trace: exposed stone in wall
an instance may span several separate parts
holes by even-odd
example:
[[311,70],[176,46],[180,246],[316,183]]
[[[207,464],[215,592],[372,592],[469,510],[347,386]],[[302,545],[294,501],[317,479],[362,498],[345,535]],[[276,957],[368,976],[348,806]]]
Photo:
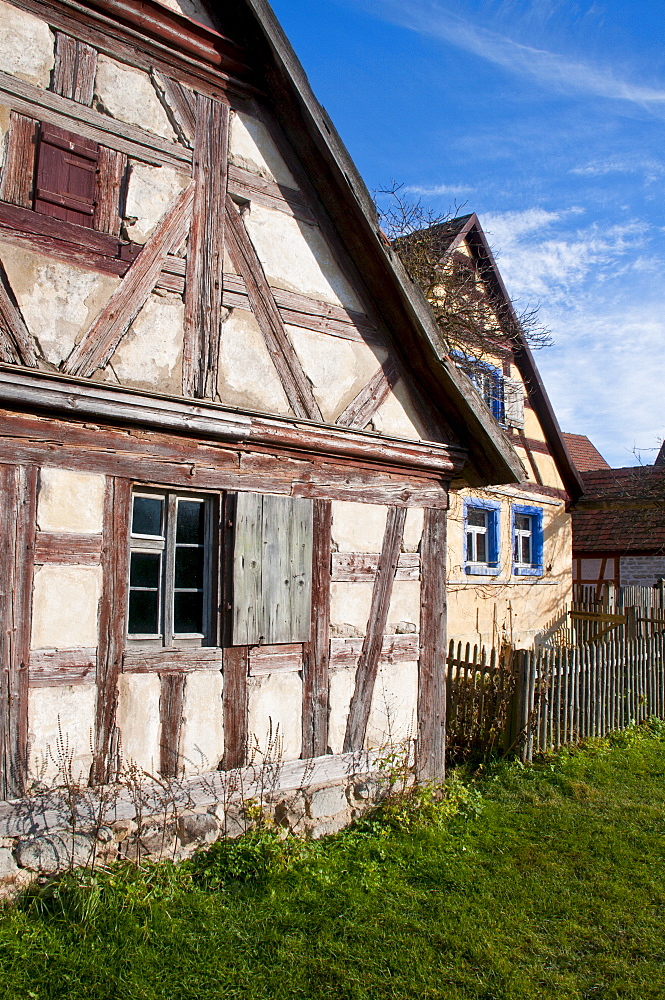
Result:
[[37,521],[39,530],[49,532],[65,532],[98,534],[102,532],[105,483],[105,476],[46,466],[40,470]]
[[372,422],[373,429],[383,434],[415,440],[425,440],[427,436],[410,398],[404,380],[400,379],[393,390],[374,416]]
[[360,311],[361,306],[353,290],[342,273],[331,250],[318,227],[306,224],[280,211],[267,208],[255,202],[244,216],[250,236],[270,283],[278,287],[310,295]]
[[179,396],[182,392],[182,356],[184,309],[182,298],[175,294],[152,294],[121,341],[110,362],[112,368],[120,383],[137,388],[152,390]]
[[137,243],[145,243],[156,227],[161,218],[172,204],[178,194],[189,182],[187,175],[168,166],[152,166],[131,160],[127,190],[125,213],[125,231],[128,238]]
[[333,516],[332,535],[333,545],[336,551],[345,552],[362,552],[377,553],[381,551],[385,531],[388,508],[384,505],[339,501],[332,501]]
[[102,587],[102,567],[48,564],[36,568],[34,580],[32,633],[31,648],[38,649],[93,647],[97,645],[97,616]]
[[214,769],[223,757],[224,751],[224,737],[222,703],[223,685],[223,674],[220,670],[213,671],[201,670],[190,673],[187,678],[180,745],[181,762],[185,772],[196,772]]
[[125,762],[133,761],[141,769],[149,774],[157,774],[160,760],[160,726],[159,705],[161,688],[159,675],[155,674],[136,674],[122,673],[118,680],[118,702],[116,722],[121,734],[121,752]]
[[0,257],[29,330],[37,337],[46,358],[55,365],[59,365],[71,352],[74,346],[108,301],[120,279],[99,274],[44,257],[23,248],[0,244]]
[[228,405],[270,413],[287,414],[291,412],[287,398],[255,318],[251,312],[234,308],[223,323],[218,381],[218,391],[221,402]]
[[418,552],[420,547],[422,536],[424,520],[424,512],[422,508],[413,507],[408,509],[404,528],[402,547],[402,552]]
[[100,54],[98,58],[94,101],[97,109],[121,121],[139,126],[166,139],[176,140],[176,136],[150,79],[147,73]]
[[91,743],[95,720],[96,690],[94,683],[66,687],[38,688],[30,690],[28,715],[31,774],[38,780],[61,779],[68,772],[74,782],[86,783],[92,762]]
[[46,22],[18,9],[12,4],[0,0],[0,66],[4,72],[11,74],[26,82],[45,89],[49,87],[50,73],[54,64],[54,38]]
[[324,419],[333,422],[372,377],[387,357],[387,351],[371,348],[363,343],[348,341],[323,334],[289,326],[288,331],[305,372],[312,384],[314,395],[321,409]]
[[248,710],[248,726],[250,737],[250,746],[257,745],[263,753],[280,759],[291,760],[299,758],[301,751],[302,709],[302,681],[299,672],[285,671],[249,679]]
[[371,606],[373,583],[345,582],[333,582],[331,586],[331,622],[338,626],[351,626],[357,631],[336,630],[336,635],[365,635]]
[[665,556],[622,556],[620,560],[620,585],[652,586],[660,580],[665,578]]
[[230,162],[288,188],[297,189],[297,184],[283,159],[279,153],[265,125],[257,119],[235,111],[231,117],[231,123],[229,145],[229,156]]

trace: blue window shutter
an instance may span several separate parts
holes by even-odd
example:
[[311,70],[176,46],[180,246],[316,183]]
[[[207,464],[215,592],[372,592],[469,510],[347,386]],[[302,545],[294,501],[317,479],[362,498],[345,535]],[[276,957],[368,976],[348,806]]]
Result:
[[[543,513],[542,508],[522,505],[513,505],[511,509],[511,557],[513,564],[513,575],[524,576],[542,576],[544,572],[544,546]],[[514,558],[515,534],[515,515],[528,515],[531,519],[532,545],[532,562],[530,566],[516,566]]]

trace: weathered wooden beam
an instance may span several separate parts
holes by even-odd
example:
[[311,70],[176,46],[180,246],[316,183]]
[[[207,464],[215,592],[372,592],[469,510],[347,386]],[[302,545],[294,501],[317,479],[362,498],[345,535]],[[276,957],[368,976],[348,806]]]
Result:
[[48,563],[79,565],[99,565],[101,559],[102,543],[102,535],[67,533],[44,532],[40,531],[36,534],[35,547],[35,563],[39,564]]
[[417,770],[420,780],[441,779],[445,777],[446,701],[447,609],[446,575],[447,555],[447,511],[427,508],[425,512],[424,527],[421,549],[422,569],[419,673],[417,723],[418,727],[417,750]]
[[190,149],[153,134],[135,125],[124,123],[68,98],[32,85],[0,70],[0,103],[7,105],[22,115],[60,127],[147,163],[159,166],[168,165],[186,173],[190,172],[192,155]]
[[193,171],[194,195],[191,231],[188,245],[186,281],[183,362],[183,393],[188,396],[213,399],[216,395],[223,313],[222,297],[223,293],[225,230],[229,129],[229,107],[200,94],[196,97],[196,122]]
[[29,667],[29,685],[30,689],[85,684],[94,684],[96,679],[96,669],[97,649],[93,648],[57,649],[32,650],[30,654]]
[[344,747],[345,753],[363,748],[390,604],[395,576],[403,535],[406,513],[405,508],[391,507],[388,514],[383,544],[373,590],[371,606],[366,634],[356,673],[355,689],[351,700],[345,736]]
[[341,426],[352,427],[363,429],[368,425],[379,408],[388,397],[390,393],[400,378],[400,372],[394,360],[389,357],[379,370],[372,378],[360,391],[337,419],[336,423]]
[[125,333],[143,306],[154,288],[168,254],[176,250],[186,238],[190,223],[193,198],[193,189],[191,183],[178,196],[160,222],[139,256],[135,260],[103,309],[62,366],[63,373],[85,377],[107,364]]
[[292,409],[297,416],[322,421],[323,417],[313,394],[311,384],[306,376],[284,325],[272,292],[264,273],[262,266],[243,223],[239,211],[231,197],[227,194],[227,209],[228,249],[235,268],[244,279],[250,304],[264,337],[268,349]]
[[235,646],[224,649],[224,675],[223,698],[224,736],[225,747],[223,766],[225,770],[243,766],[246,758],[248,738],[248,690],[249,648],[245,646]]
[[[332,580],[336,582],[368,582],[373,583],[378,566],[380,557],[380,553],[344,553],[334,552],[332,556]],[[418,553],[400,553],[395,576],[395,581],[420,580],[420,557]]]
[[181,141],[192,147],[196,128],[196,96],[179,82],[152,68],[151,73],[151,78],[156,91],[165,110]]
[[[418,633],[383,636],[380,657],[380,663],[415,662],[419,659],[420,637]],[[364,645],[364,638],[339,638],[335,637],[330,640],[330,664],[332,668],[351,667],[356,667]]]
[[165,648],[161,647],[130,648],[125,649],[123,656],[122,671],[126,673],[156,673],[165,674],[169,672],[185,673],[200,669],[211,670],[216,668],[222,670],[222,650],[214,647]]
[[298,671],[303,669],[303,643],[292,643],[290,644],[266,645],[251,647],[249,655],[249,676],[255,676],[265,675],[277,671]]
[[160,676],[160,700],[159,704],[160,718],[160,773],[162,777],[177,777],[180,772],[180,742],[183,718],[185,693],[187,677],[186,673],[169,672]]
[[25,208],[32,208],[34,188],[34,180],[37,136],[39,124],[35,119],[12,111],[10,115],[10,121],[4,162],[0,171],[0,200]]
[[34,564],[34,540],[36,528],[37,486],[37,469],[33,467],[2,465],[0,469],[0,797],[8,800],[24,793],[28,762],[28,688]]
[[0,355],[5,362],[21,364],[27,367],[35,368],[39,366],[40,354],[36,341],[28,329],[9,282],[5,269],[0,260]]
[[94,208],[93,225],[96,230],[118,237],[120,233],[122,221],[120,214],[120,202],[127,165],[127,158],[126,154],[104,147],[99,147],[97,195]]
[[102,563],[103,577],[102,597],[100,602],[97,669],[97,699],[94,742],[94,752],[91,779],[94,784],[105,783],[109,778],[111,745],[117,705],[117,680],[121,669],[126,629],[126,615],[128,576],[128,537],[131,507],[131,481],[110,476],[107,480],[104,509]]
[[314,501],[313,518],[311,628],[310,641],[305,645],[303,659],[302,758],[310,758],[325,754],[328,750],[329,672],[330,652],[330,613],[332,522],[332,503],[327,500]]
[[317,219],[300,192],[292,188],[280,185],[261,176],[261,175],[245,169],[234,164],[229,164],[229,190],[235,196],[255,202],[289,215],[311,225],[317,225]]
[[52,77],[51,90],[55,93],[89,107],[92,103],[97,65],[97,51],[89,45],[62,32],[55,31],[55,61]]

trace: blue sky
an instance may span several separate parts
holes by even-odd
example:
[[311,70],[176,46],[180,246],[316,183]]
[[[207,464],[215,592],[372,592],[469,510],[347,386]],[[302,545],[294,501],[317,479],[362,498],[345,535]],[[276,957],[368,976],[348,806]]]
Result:
[[272,3],[310,78],[316,94],[331,115],[370,189],[380,189],[396,179],[437,210],[477,211],[516,306],[540,304],[542,318],[551,330],[556,344],[535,354],[563,430],[587,434],[613,466],[652,462],[665,432],[665,51],[665,4],[656,0],[279,0]]

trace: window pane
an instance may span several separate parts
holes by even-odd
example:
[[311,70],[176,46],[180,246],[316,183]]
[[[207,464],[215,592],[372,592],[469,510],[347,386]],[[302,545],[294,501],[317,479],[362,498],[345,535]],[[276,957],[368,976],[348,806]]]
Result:
[[469,563],[475,561],[474,532],[467,532],[467,545],[466,558]]
[[175,570],[175,588],[192,588],[203,589],[204,553],[202,548],[188,548],[178,547],[176,551]]
[[178,502],[177,529],[176,541],[179,543],[202,544],[204,540],[204,504],[200,502],[182,500]]
[[129,625],[128,630],[130,634],[147,634],[154,635],[159,633],[158,596],[158,591],[131,591],[129,603]]
[[188,633],[203,633],[203,593],[182,593],[176,592],[174,596],[174,630],[175,634]]
[[520,536],[516,535],[514,539],[514,561],[519,564],[520,561]]
[[476,562],[487,562],[486,536],[483,532],[476,535]]
[[522,562],[525,564],[531,564],[531,541],[530,536],[522,536]]
[[135,496],[133,504],[132,534],[162,537],[163,509],[163,499],[157,498]]
[[158,553],[139,553],[135,552],[131,554],[130,587],[136,587],[158,589],[160,580],[160,569],[161,555]]
[[467,524],[478,527],[486,527],[487,517],[487,512],[484,510],[479,508],[469,507],[467,510]]
[[526,531],[531,531],[531,519],[530,515],[516,514],[515,517],[515,528],[519,530]]

